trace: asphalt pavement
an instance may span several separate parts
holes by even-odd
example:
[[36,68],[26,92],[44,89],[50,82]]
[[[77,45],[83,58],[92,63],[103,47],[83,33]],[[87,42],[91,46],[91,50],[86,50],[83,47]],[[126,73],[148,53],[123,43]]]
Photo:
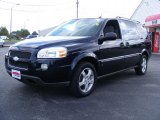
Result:
[[54,87],[30,87],[22,83],[15,80],[8,75],[4,67],[4,54],[8,52],[8,47],[3,47],[5,48],[0,48],[0,120],[160,120],[160,55],[153,55],[149,63],[148,71],[146,75],[142,76],[137,76],[133,70],[131,70],[124,72],[105,78],[98,81],[95,91],[90,96],[83,98],[76,98],[70,95],[70,93],[67,87],[60,86]]

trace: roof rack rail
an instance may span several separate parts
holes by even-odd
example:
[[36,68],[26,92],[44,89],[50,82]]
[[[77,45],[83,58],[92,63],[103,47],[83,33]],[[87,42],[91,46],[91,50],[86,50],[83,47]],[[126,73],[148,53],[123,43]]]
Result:
[[131,21],[139,23],[141,22],[131,19],[118,16],[116,18],[118,19],[122,19]]

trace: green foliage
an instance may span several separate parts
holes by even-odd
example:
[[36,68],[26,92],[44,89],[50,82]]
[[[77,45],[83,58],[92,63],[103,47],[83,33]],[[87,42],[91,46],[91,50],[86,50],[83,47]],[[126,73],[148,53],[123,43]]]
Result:
[[13,38],[17,39],[20,39],[28,36],[29,34],[30,36],[30,32],[26,29],[20,29],[22,30],[13,31],[11,35],[12,37],[11,38],[15,39]]
[[20,34],[21,37],[25,37],[31,34],[30,33],[27,29],[21,29]]
[[9,36],[9,33],[6,27],[0,27],[0,36]]

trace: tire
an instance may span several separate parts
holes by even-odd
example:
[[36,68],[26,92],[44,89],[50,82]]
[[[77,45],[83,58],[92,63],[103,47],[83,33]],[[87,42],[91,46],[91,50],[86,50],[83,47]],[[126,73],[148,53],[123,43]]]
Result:
[[138,65],[135,69],[136,74],[139,75],[144,75],[147,71],[148,64],[148,60],[146,55],[142,55],[141,60],[138,64]]
[[95,68],[91,63],[87,62],[81,62],[81,64],[80,62],[76,68],[75,67],[75,72],[74,72],[71,84],[71,92],[72,92],[74,96],[79,97],[84,97],[90,95],[93,91],[95,87],[96,83],[96,81],[97,77]]

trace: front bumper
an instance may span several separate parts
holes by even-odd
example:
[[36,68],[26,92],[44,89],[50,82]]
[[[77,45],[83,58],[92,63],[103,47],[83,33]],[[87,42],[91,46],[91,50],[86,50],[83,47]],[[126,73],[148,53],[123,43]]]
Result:
[[[28,66],[27,70],[25,67],[25,69],[20,67],[13,66],[9,64],[9,60],[14,58],[11,58],[7,55],[5,55],[5,66],[7,71],[10,76],[12,76],[11,73],[12,69],[17,70],[21,72],[21,80],[18,80],[25,83],[27,83],[39,85],[44,85],[61,84],[69,84],[71,80],[71,66],[69,65],[60,65],[60,62],[63,62],[59,60],[47,59],[35,60],[31,60],[27,61]],[[48,69],[44,71],[44,70],[41,69],[41,64],[46,64],[48,65]]]
[[[19,81],[27,84],[34,85],[46,86],[51,85],[67,85],[67,87],[70,83],[70,81],[61,82],[51,83],[46,83],[38,77],[32,76],[21,74],[21,78],[23,78],[21,80],[17,79]],[[12,72],[7,70],[8,74],[11,76],[12,76],[11,73]]]

